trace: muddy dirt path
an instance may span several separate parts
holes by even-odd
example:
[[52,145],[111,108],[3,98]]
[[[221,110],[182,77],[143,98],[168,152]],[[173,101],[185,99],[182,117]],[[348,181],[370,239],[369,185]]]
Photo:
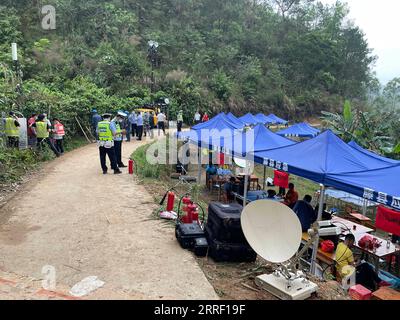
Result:
[[[124,170],[124,175],[103,175],[100,167],[96,145],[88,145],[46,165],[42,173],[5,206],[0,209],[0,271],[15,274],[22,277],[43,278],[42,268],[47,265],[56,267],[57,290],[64,291],[89,276],[96,276],[105,283],[104,287],[86,298],[119,299],[218,299],[217,295],[199,267],[191,253],[181,249],[175,239],[173,229],[167,227],[160,221],[152,219],[151,215],[155,207],[153,197]],[[127,164],[129,155],[141,144],[135,141],[123,145],[124,160]],[[2,291],[1,298],[7,298],[7,292]]]

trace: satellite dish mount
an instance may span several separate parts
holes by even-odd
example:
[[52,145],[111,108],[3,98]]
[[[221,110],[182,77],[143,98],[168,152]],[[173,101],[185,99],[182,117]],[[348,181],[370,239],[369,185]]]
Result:
[[277,297],[283,300],[304,300],[310,297],[318,289],[317,285],[308,280],[307,276],[299,268],[300,260],[303,255],[313,244],[318,234],[317,226],[313,226],[313,229],[309,230],[310,239],[306,245],[298,252],[301,243],[302,233],[301,224],[295,213],[288,207],[276,201],[262,200],[258,200],[247,205],[242,213],[241,222],[243,231],[246,238],[251,247],[265,260],[274,264],[276,268],[274,274],[262,275],[256,278],[256,284]]

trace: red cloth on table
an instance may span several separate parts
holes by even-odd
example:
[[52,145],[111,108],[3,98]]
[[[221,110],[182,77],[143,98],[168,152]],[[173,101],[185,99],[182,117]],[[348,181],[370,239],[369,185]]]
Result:
[[289,174],[287,173],[276,170],[274,172],[274,185],[279,187],[287,189],[289,184]]
[[383,206],[379,206],[378,208],[376,222],[376,228],[395,235],[400,236],[400,212],[398,211],[392,210]]

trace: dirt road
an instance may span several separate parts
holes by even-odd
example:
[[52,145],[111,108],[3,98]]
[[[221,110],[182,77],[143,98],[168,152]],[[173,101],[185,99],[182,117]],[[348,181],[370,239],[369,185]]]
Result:
[[[103,175],[100,167],[96,145],[91,145],[70,153],[46,165],[44,172],[31,185],[26,187],[0,211],[0,273],[0,298],[32,298],[24,296],[24,291],[14,291],[18,284],[15,278],[25,277],[38,280],[29,282],[37,287],[43,277],[42,268],[47,265],[56,267],[57,291],[68,293],[69,288],[89,276],[96,276],[105,283],[104,287],[84,298],[96,299],[219,299],[213,288],[204,275],[191,253],[181,249],[174,237],[174,229],[166,228],[160,221],[150,218],[155,207],[154,201],[144,188],[136,183],[133,177],[125,170],[123,175]],[[137,141],[124,144],[124,162],[139,144]],[[7,274],[13,274],[13,280],[5,280]],[[1,288],[2,280],[6,287]],[[13,287],[9,283],[17,283]]]

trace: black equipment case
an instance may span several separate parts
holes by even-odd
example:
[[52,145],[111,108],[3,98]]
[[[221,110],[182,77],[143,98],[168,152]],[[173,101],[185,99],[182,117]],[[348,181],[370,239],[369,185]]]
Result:
[[216,262],[253,262],[257,260],[257,255],[255,251],[251,248],[247,242],[241,243],[230,243],[218,241],[210,230],[208,226],[206,228],[206,235],[208,240],[209,246],[209,256]]
[[196,239],[199,238],[205,238],[205,234],[204,231],[197,222],[190,224],[186,224],[180,223],[176,225],[175,235],[182,248],[187,249],[192,249],[195,247]]
[[194,252],[196,256],[201,257],[205,257],[207,254],[209,247],[208,242],[206,238],[196,238],[195,241]]
[[227,205],[217,202],[213,202],[209,204],[207,226],[212,233],[215,239],[222,242],[235,243],[247,243],[241,227],[241,223],[240,219],[243,208],[241,205],[235,204],[231,204]]

